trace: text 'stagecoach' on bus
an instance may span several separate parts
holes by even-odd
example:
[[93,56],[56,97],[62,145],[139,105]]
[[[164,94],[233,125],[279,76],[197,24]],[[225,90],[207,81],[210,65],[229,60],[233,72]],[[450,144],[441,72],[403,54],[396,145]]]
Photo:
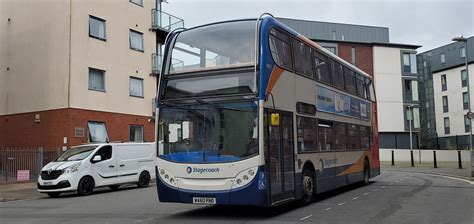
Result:
[[158,197],[161,202],[175,202],[205,204],[220,204],[270,206],[296,200],[308,203],[319,193],[357,182],[368,183],[370,178],[380,174],[375,93],[372,77],[289,28],[269,15],[256,19],[221,22],[173,32],[168,36],[165,47],[162,72],[159,79],[157,98],[157,137],[161,144],[157,144],[158,157],[156,167]]

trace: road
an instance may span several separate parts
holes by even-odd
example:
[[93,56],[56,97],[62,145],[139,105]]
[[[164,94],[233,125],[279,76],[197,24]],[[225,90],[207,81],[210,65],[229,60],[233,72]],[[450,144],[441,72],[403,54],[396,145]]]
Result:
[[321,195],[315,203],[302,207],[297,203],[293,203],[271,208],[220,206],[207,206],[184,204],[168,204],[158,203],[156,190],[154,186],[143,189],[129,187],[116,191],[105,189],[99,190],[91,196],[81,197],[74,195],[66,195],[59,198],[51,198],[45,197],[40,199],[0,203],[0,223],[119,223],[224,223],[380,223],[437,223],[470,224],[474,223],[474,189],[472,183],[439,176],[395,171],[384,171],[382,175],[373,179],[371,184],[367,186],[351,186]]

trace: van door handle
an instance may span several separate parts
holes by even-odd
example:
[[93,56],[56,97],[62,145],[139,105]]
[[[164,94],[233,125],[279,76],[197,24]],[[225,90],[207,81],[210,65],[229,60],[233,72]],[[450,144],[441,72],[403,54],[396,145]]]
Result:
[[109,165],[109,168],[114,168],[116,166],[112,165]]
[[126,165],[122,164],[121,163],[120,167],[124,167]]

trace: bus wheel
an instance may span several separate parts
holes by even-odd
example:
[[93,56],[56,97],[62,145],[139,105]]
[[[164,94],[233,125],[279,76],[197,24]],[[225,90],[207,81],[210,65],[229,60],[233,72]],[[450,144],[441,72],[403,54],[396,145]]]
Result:
[[363,181],[362,182],[364,186],[369,184],[370,183],[369,178],[370,180],[370,166],[368,160],[365,160],[364,163],[363,177]]
[[304,204],[308,204],[314,200],[316,192],[315,190],[315,186],[314,177],[310,170],[306,169],[303,171],[302,182],[303,194],[302,201]]

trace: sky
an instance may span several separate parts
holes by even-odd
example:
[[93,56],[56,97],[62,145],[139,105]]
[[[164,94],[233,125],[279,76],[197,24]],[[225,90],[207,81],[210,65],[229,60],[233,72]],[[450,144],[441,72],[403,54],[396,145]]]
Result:
[[395,43],[422,45],[417,51],[422,52],[450,43],[453,37],[463,35],[467,37],[474,36],[474,0],[238,0],[167,0],[169,3],[163,3],[162,10],[183,19],[186,27],[190,27],[218,21],[246,18],[255,18],[264,12],[268,12],[277,17],[365,25],[389,27],[390,42]]

